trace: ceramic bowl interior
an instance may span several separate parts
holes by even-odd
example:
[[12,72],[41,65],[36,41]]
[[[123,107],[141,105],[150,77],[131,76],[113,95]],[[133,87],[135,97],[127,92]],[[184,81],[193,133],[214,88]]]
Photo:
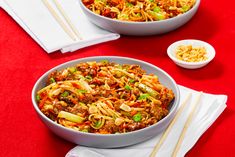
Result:
[[[205,66],[210,62],[212,61],[215,56],[215,49],[208,43],[200,40],[188,39],[186,40],[182,40],[175,42],[168,47],[167,52],[168,55],[173,62],[179,66],[188,69],[194,69],[201,68]],[[194,47],[204,47],[206,49],[207,55],[206,55],[208,59],[204,61],[196,62],[187,62],[180,60],[176,58],[176,50],[179,45],[192,45]]]
[[[178,106],[180,97],[179,90],[177,85],[172,77],[171,77],[165,72],[159,68],[149,63],[143,61],[130,58],[113,56],[99,56],[95,57],[91,57],[74,60],[60,65],[50,70],[44,74],[38,79],[33,88],[32,93],[32,100],[33,106],[36,112],[40,118],[47,127],[56,134],[61,137],[67,140],[77,144],[82,145],[93,147],[106,148],[110,148],[121,147],[135,144],[146,140],[162,132],[168,125],[174,116]],[[43,114],[38,107],[36,100],[36,92],[45,86],[45,82],[49,74],[53,71],[63,69],[67,67],[76,65],[77,63],[91,61],[100,61],[103,60],[109,60],[110,62],[114,62],[122,64],[137,64],[141,66],[148,73],[152,73],[156,74],[159,78],[160,82],[169,88],[172,89],[175,95],[175,99],[170,106],[170,111],[168,115],[157,123],[151,126],[135,131],[127,133],[119,134],[113,134],[107,135],[90,133],[86,133],[73,130],[60,125],[54,122]]]
[[117,20],[106,17],[96,14],[87,8],[86,7],[82,2],[82,0],[78,0],[80,4],[81,8],[86,16],[87,16],[89,20],[98,26],[109,31],[125,35],[142,36],[160,34],[166,33],[168,32],[176,29],[188,22],[194,15],[197,11],[200,3],[200,0],[196,0],[195,4],[190,10],[185,13],[178,16],[172,18],[159,21],[145,22],[133,22]]

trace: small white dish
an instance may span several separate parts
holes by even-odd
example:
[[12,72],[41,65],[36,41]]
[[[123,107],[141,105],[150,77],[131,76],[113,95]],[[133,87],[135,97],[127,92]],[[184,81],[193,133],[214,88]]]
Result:
[[[168,47],[167,52],[168,55],[171,59],[173,61],[179,66],[188,69],[195,69],[200,68],[208,64],[215,56],[215,49],[209,44],[203,41],[190,39],[186,39],[188,40],[182,40],[175,42]],[[187,62],[180,60],[176,58],[176,50],[179,45],[192,45],[194,47],[198,47],[200,46],[205,48],[207,53],[207,57],[208,59],[204,61],[196,62]]]

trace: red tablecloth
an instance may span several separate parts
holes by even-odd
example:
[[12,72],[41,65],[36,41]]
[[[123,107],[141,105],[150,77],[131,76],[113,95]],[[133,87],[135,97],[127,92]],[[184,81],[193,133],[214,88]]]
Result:
[[[235,86],[233,73],[235,64],[234,42],[235,30],[235,8],[235,1],[220,1],[208,0],[202,1],[197,13],[190,22],[175,31],[163,35],[144,37],[131,37],[123,36],[118,40],[101,44],[87,48],[71,53],[63,54],[56,52],[52,54],[48,54],[4,11],[0,9],[0,109],[0,156],[8,157],[17,156],[21,156],[25,157],[30,156],[37,157],[47,156],[54,157],[64,156],[75,144],[66,141],[53,134],[39,119],[32,106],[31,99],[31,90],[36,80],[45,72],[56,65],[71,60],[88,56],[105,55],[125,56],[140,59],[151,63],[165,70],[175,79],[177,83],[197,90],[201,90],[205,92],[219,94],[228,94],[227,108],[211,127],[210,127],[186,156],[190,157],[225,156],[234,156],[235,144],[235,127],[234,123],[235,119],[235,108],[234,104],[235,100]],[[212,63],[201,69],[195,70],[186,70],[175,65],[168,57],[166,53],[167,47],[174,41],[188,38],[197,39],[206,41],[212,44],[216,50],[216,56]]]

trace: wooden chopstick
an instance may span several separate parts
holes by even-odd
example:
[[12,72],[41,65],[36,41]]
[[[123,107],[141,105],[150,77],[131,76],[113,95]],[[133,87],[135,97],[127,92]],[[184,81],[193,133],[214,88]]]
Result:
[[173,152],[172,157],[176,157],[182,143],[185,136],[187,130],[191,122],[192,122],[193,116],[196,110],[196,106],[197,107],[200,100],[200,98],[203,92],[200,92],[196,100],[192,109],[186,122],[180,136],[178,141]]
[[53,8],[49,3],[48,0],[42,0],[42,1],[47,8],[53,16],[63,29],[70,37],[71,39],[75,41],[76,39],[75,35],[73,33],[66,25],[56,12]]
[[159,141],[154,147],[154,148],[149,157],[155,157],[155,156],[160,148],[164,141],[167,137],[170,131],[175,123],[178,119],[185,107],[188,101],[192,95],[192,93],[189,93],[181,105],[175,116],[165,131],[161,137]]
[[60,12],[61,14],[64,18],[70,27],[71,29],[77,37],[81,40],[82,40],[82,38],[76,27],[75,27],[65,12],[62,7],[57,0],[53,0],[53,1],[57,8]]

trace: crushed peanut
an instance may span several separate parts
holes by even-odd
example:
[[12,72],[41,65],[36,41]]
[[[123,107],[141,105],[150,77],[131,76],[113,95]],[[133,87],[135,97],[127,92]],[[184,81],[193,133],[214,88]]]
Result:
[[208,59],[207,54],[205,47],[194,47],[191,45],[181,45],[177,47],[176,52],[176,58],[183,61],[188,62],[199,62],[204,61]]

